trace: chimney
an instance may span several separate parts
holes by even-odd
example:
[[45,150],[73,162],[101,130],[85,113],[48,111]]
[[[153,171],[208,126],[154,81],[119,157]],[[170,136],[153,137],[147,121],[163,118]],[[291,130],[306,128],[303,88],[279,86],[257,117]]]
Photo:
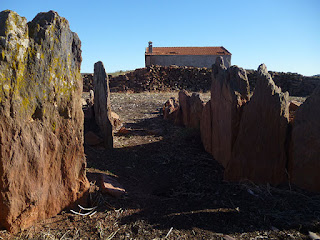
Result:
[[150,41],[147,43],[149,44],[148,49],[149,49],[149,53],[152,53],[152,42]]

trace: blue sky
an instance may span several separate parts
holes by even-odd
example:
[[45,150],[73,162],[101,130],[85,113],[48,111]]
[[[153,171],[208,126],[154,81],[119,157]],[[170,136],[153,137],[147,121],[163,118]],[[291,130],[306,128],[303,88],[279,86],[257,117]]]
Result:
[[256,69],[260,63],[265,63],[270,71],[295,72],[306,75],[320,74],[320,0],[250,0],[244,1],[236,0],[220,1],[209,0],[185,1],[153,0],[146,1],[132,0],[94,0],[90,1],[58,0],[51,1],[37,0],[0,0],[0,11],[8,9],[13,10],[30,21],[40,12],[54,10],[69,21],[72,31],[77,32],[82,42],[82,55],[83,59],[81,72],[93,72],[93,63],[102,60],[108,73],[120,70],[131,70],[137,68],[144,67],[144,53],[149,41],[153,41],[153,46],[223,46],[232,53],[232,64],[248,69]]

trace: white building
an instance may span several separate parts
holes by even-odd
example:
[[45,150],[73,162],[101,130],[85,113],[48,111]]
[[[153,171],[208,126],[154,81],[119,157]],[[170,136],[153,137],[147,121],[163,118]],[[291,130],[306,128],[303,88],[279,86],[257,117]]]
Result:
[[172,65],[183,66],[202,67],[211,68],[214,63],[215,63],[215,59],[219,56],[223,57],[224,63],[226,67],[231,67],[231,54],[228,50],[221,46],[222,47],[153,47],[151,42],[149,42],[149,46],[146,48],[145,57],[145,63],[146,67],[152,65],[168,66]]

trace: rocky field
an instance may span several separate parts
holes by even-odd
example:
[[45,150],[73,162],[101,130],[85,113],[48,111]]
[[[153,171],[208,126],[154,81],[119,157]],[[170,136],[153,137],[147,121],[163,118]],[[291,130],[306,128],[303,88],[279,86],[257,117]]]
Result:
[[[320,195],[300,190],[288,184],[277,188],[268,185],[256,185],[250,182],[232,183],[223,181],[223,168],[203,149],[198,132],[174,125],[164,120],[160,114],[163,103],[172,96],[177,96],[177,92],[167,93],[141,93],[135,94],[111,93],[112,108],[122,119],[126,131],[115,133],[113,150],[106,150],[98,146],[94,147],[85,145],[85,151],[88,163],[87,172],[102,172],[115,177],[126,190],[126,194],[117,199],[101,193],[91,181],[91,207],[97,207],[97,212],[91,216],[80,216],[68,211],[43,221],[16,235],[11,235],[5,231],[0,231],[0,239],[307,239],[320,233]],[[211,94],[202,94],[203,100],[208,100]]]

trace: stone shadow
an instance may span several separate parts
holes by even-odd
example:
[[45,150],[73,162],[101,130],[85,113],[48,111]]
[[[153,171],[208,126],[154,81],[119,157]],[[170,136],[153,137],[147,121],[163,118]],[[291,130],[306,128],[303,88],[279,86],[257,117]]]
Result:
[[319,217],[320,195],[300,190],[291,186],[282,186],[275,188],[268,185],[255,185],[249,182],[231,183],[223,181],[223,167],[204,151],[198,131],[175,126],[158,116],[153,118],[141,120],[135,124],[125,126],[132,128],[131,135],[150,136],[154,128],[160,129],[158,136],[163,138],[159,141],[147,144],[132,146],[110,150],[97,150],[86,146],[85,151],[87,155],[88,166],[103,171],[108,171],[117,176],[120,182],[128,192],[124,198],[115,201],[116,206],[123,209],[135,209],[137,213],[121,218],[120,224],[132,226],[139,220],[147,221],[153,228],[162,229],[178,229],[191,230],[195,228],[226,234],[260,231],[267,231],[277,229],[296,229],[306,234],[310,231],[320,231]]

